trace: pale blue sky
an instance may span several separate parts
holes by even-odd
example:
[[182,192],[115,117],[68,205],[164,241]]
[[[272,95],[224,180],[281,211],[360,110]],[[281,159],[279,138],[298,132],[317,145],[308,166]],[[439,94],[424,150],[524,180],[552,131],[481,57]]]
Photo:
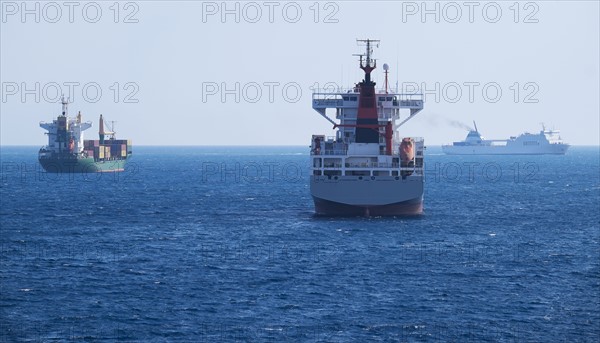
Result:
[[[439,100],[429,93],[424,111],[402,128],[402,135],[423,136],[430,146],[463,139],[467,132],[449,124],[450,120],[476,124],[487,138],[505,138],[525,131],[536,132],[542,123],[561,130],[564,141],[579,145],[598,145],[600,140],[599,2],[519,2],[518,11],[513,2],[476,2],[471,19],[465,2],[428,2],[429,10],[439,6],[439,24],[432,13],[421,19],[421,2],[320,2],[318,16],[314,2],[274,2],[272,17],[265,2],[239,2],[240,23],[235,23],[235,13],[221,19],[222,2],[169,2],[155,1],[120,3],[118,17],[113,2],[78,2],[69,19],[69,9],[60,2],[62,17],[48,2],[39,2],[39,24],[33,13],[22,17],[21,2],[2,2],[0,34],[2,91],[0,141],[2,145],[43,145],[47,140],[37,122],[52,120],[60,111],[60,105],[53,102],[56,82],[66,94],[70,82],[77,83],[70,114],[80,112],[95,124],[85,138],[96,138],[98,114],[117,122],[117,133],[139,145],[308,145],[312,133],[334,134],[329,123],[311,109],[311,85],[333,82],[349,86],[362,78],[354,53],[361,52],[355,38],[381,39],[380,49],[375,49],[375,58],[390,65],[393,86],[398,74],[400,84],[423,84],[432,91],[439,82]],[[222,103],[222,83],[233,90],[239,81],[239,104],[230,93]],[[496,103],[485,99],[481,92],[485,84],[492,99],[498,86],[503,93]],[[382,86],[383,72],[381,67],[373,72],[378,85]],[[96,85],[103,91],[99,101],[92,102]],[[135,91],[134,103],[126,103],[123,97]],[[90,94],[84,100],[81,89],[88,83]],[[96,23],[87,23],[95,20],[96,6],[103,12]],[[214,83],[219,87],[214,95],[206,93]],[[473,85],[473,102],[469,101],[469,85]],[[115,103],[115,82],[121,88]],[[275,89],[271,103],[268,84]],[[287,84],[289,101],[281,92]],[[22,85],[34,90],[25,95]],[[256,84],[263,94],[256,99]],[[237,2],[228,2],[229,9],[234,9]],[[457,101],[457,85],[463,94]],[[35,10],[35,2],[29,2],[29,9]],[[255,4],[263,14],[258,19]],[[457,18],[457,3],[463,15]],[[503,12],[496,20],[497,8]],[[123,23],[127,18],[138,23]],[[296,18],[298,7],[303,13]],[[296,95],[297,86],[303,94]]]

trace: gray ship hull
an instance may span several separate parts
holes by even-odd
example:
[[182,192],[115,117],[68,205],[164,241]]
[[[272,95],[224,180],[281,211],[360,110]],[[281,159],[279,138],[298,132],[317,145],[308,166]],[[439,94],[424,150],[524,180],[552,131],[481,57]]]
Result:
[[326,216],[401,216],[418,215],[423,213],[423,177],[419,175],[412,175],[405,177],[380,176],[372,177],[340,176],[336,179],[323,176],[311,176],[311,193],[314,201],[316,214]]

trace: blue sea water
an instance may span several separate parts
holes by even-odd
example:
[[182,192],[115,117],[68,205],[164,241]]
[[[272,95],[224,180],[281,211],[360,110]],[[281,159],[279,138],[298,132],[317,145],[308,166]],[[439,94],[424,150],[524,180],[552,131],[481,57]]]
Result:
[[373,342],[495,341],[502,342],[598,342],[600,338],[600,158],[599,147],[574,147],[564,156],[451,157],[443,155],[438,147],[428,147],[426,155],[425,215],[417,218],[315,218],[308,185],[308,156],[306,147],[136,147],[124,174],[45,174],[36,163],[36,147],[1,147],[0,274],[0,342],[71,341],[198,342],[228,341]]

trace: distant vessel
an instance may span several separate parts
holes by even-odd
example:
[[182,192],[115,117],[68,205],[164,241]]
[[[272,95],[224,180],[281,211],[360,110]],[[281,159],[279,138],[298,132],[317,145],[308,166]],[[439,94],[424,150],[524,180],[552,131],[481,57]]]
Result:
[[[350,90],[334,92],[313,92],[313,108],[333,125],[337,129],[335,137],[325,137],[325,135],[313,135],[311,142],[311,165],[310,188],[315,207],[315,211],[317,215],[368,216],[414,215],[423,213],[423,158],[424,140],[420,137],[408,137],[400,138],[396,130],[423,109],[423,94],[401,94],[388,91],[388,66],[384,63],[385,79],[385,89],[375,90],[375,83],[371,79],[371,73],[376,67],[376,60],[371,58],[373,48],[379,41],[366,39],[357,41],[366,46],[366,53],[360,54],[359,65],[364,72],[364,79]],[[338,123],[327,116],[327,109],[334,109]],[[401,118],[400,109],[409,109],[409,113]],[[400,123],[396,125],[396,121],[401,119]]]
[[474,130],[470,130],[465,140],[442,146],[443,152],[450,155],[482,155],[503,154],[507,155],[512,154],[528,154],[532,155],[549,154],[564,155],[570,145],[563,142],[559,135],[560,130],[547,130],[542,124],[542,129],[538,134],[524,133],[517,137],[513,136],[506,140],[486,140],[478,131],[474,121]]
[[[40,122],[40,127],[48,131],[48,144],[40,149],[38,159],[42,167],[49,173],[79,173],[102,172],[119,172],[124,170],[127,159],[131,156],[131,140],[116,140],[114,130],[105,131],[103,118],[100,114],[99,125],[99,140],[83,140],[83,132],[92,126],[92,122],[82,122],[81,112],[74,118],[68,117],[68,101],[62,98],[62,112],[52,123]],[[104,138],[109,135],[109,139]]]

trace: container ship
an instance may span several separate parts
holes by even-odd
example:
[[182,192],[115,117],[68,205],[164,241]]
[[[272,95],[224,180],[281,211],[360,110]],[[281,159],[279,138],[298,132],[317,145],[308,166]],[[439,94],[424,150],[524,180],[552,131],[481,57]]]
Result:
[[508,139],[502,140],[486,140],[479,132],[474,121],[474,129],[469,131],[465,140],[442,146],[443,153],[451,155],[541,155],[545,154],[564,155],[570,146],[562,141],[559,130],[547,130],[542,123],[542,129],[538,134],[524,133],[518,136],[513,136]]
[[[379,40],[356,40],[366,51],[359,55],[359,66],[364,73],[364,79],[351,89],[334,92],[317,91],[312,94],[312,108],[331,123],[336,136],[312,135],[310,150],[311,165],[310,188],[316,215],[333,216],[389,216],[418,215],[423,212],[424,169],[424,140],[420,137],[400,136],[398,129],[423,109],[424,100],[422,94],[402,94],[389,91],[388,82],[389,65],[384,64],[385,84],[383,89],[376,90],[376,83],[372,81],[371,74],[377,67],[377,61],[372,58],[373,48],[379,46]],[[328,109],[335,114],[335,120],[328,115]]]
[[120,172],[124,170],[127,159],[131,156],[132,152],[131,140],[120,140],[115,138],[114,124],[110,131],[105,131],[105,124],[102,114],[99,120],[99,140],[84,140],[83,132],[93,126],[91,122],[83,122],[81,112],[74,118],[68,117],[68,101],[62,97],[62,113],[50,123],[40,122],[40,127],[48,131],[48,144],[40,149],[38,158],[41,165],[46,172],[53,173],[84,173],[107,172]]

